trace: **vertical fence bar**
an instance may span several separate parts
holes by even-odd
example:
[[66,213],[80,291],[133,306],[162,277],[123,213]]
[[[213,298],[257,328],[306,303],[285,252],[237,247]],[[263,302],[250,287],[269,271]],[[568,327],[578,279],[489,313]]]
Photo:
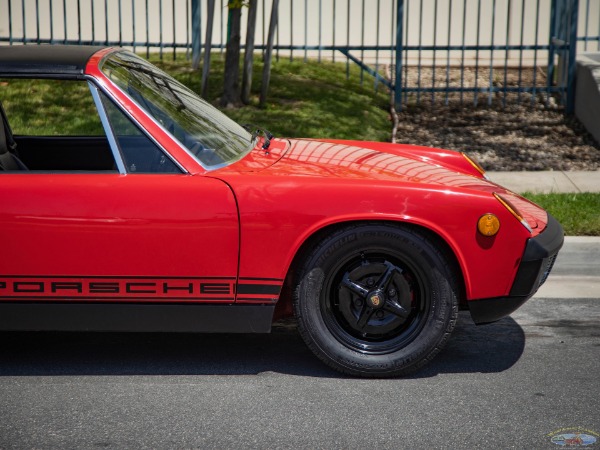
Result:
[[[67,15],[66,0],[63,0],[63,30],[64,34],[63,39],[63,43],[65,43],[66,45],[67,39]],[[105,21],[107,22],[106,26],[108,26],[108,19]]]
[[549,50],[548,53],[547,79],[546,84],[546,101],[545,103],[547,107],[549,103],[551,83],[553,83],[554,73],[554,55],[555,51],[554,40],[556,32],[556,22],[557,14],[558,0],[552,0],[550,16]]
[[91,25],[92,41],[95,45],[96,38],[95,40],[95,14],[93,0],[90,0],[91,20]]
[[150,43],[149,34],[149,15],[148,0],[145,0],[145,6],[146,26],[146,57],[148,60],[149,56],[149,41]]
[[293,60],[293,51],[294,53],[293,44],[293,27],[294,19],[293,21],[294,1],[290,0],[290,52],[290,62],[294,61]]
[[163,17],[162,4],[162,0],[159,0],[159,53],[160,59],[162,62],[163,58]]
[[575,84],[577,41],[578,18],[579,6],[579,0],[572,0],[571,6],[569,43],[568,72],[567,98],[566,113],[569,114],[573,114],[575,105]]
[[452,0],[449,0],[448,22],[447,43],[448,46],[446,62],[446,85],[445,100],[445,104],[448,105],[449,101],[450,75],[450,56],[451,52],[449,48],[451,44],[451,35],[452,13]]
[[308,32],[308,10],[307,1],[309,0],[304,0],[304,40],[305,44],[304,53],[304,61],[306,64],[307,60]]
[[402,67],[403,45],[403,35],[404,13],[404,0],[397,0],[396,21],[396,35],[395,58],[396,65],[395,70],[395,81],[394,85],[395,105],[396,111],[402,111]]
[[507,91],[508,73],[509,44],[511,24],[511,17],[510,17],[512,10],[512,0],[508,0],[507,9],[506,33],[505,42],[505,51],[504,68],[503,91],[503,103],[502,101],[503,108],[506,108]]
[[[221,0],[220,21],[221,32],[220,53],[222,54],[224,50],[225,44],[224,46],[225,41],[224,36],[224,2],[228,0]],[[263,22],[263,44],[264,42],[264,35],[265,37],[264,30],[264,19]],[[264,18],[264,12],[265,10],[264,5],[264,0],[263,1],[263,20]]]
[[[22,8],[22,14],[23,34],[23,43],[25,46],[27,42],[26,33],[26,17],[25,6],[25,2],[26,1],[22,0],[21,4]],[[66,23],[66,17],[65,19],[65,25]]]
[[131,3],[132,11],[132,34],[133,52],[137,51],[136,50],[136,23],[135,4],[135,0],[132,0],[132,5]]
[[[395,31],[395,22],[396,14],[393,13],[396,9],[396,0],[391,0],[391,10],[389,15],[391,19],[390,22],[391,26],[390,31],[390,44],[392,44],[394,36]],[[390,72],[389,70],[390,76],[390,85],[394,85],[394,81],[391,76],[394,76],[395,68],[393,72],[391,67],[395,67],[395,63],[394,59],[395,55],[395,48],[393,45],[390,45]],[[394,93],[395,95],[395,90]]]
[[435,0],[434,5],[434,21],[433,34],[434,32],[433,39],[433,52],[432,75],[432,107],[435,102],[435,90],[436,78],[435,80],[436,72],[436,59],[437,37],[437,27],[438,5],[438,0]]
[[494,46],[495,42],[494,38],[495,32],[495,26],[496,4],[496,0],[493,0],[492,11],[491,41],[490,61],[489,70],[489,85],[488,102],[488,106],[492,106],[493,93],[494,89],[493,82],[493,71],[494,73],[493,64]]
[[13,45],[13,36],[12,21],[13,23],[12,16],[12,9],[11,0],[8,0],[8,10],[9,30],[9,45]]
[[521,104],[522,96],[522,79],[523,57],[524,31],[525,15],[525,8],[526,0],[522,0],[521,16],[520,39],[519,67],[518,82],[518,103]]
[[465,53],[466,26],[466,12],[468,4],[468,0],[464,0],[463,6],[462,27],[462,32],[461,55],[461,60],[460,83],[460,101],[461,107],[463,104],[464,80]]
[[321,62],[322,48],[322,0],[319,0],[318,7],[318,60],[319,64]]
[[332,29],[332,62],[334,62],[335,64],[336,54],[335,44],[336,30],[336,25],[335,21],[336,15],[336,0],[333,0]]
[[590,0],[587,0],[586,3],[585,27],[584,50],[585,51],[587,51],[589,38],[588,35],[590,17],[589,13],[590,5]]
[[81,7],[80,0],[77,0],[77,7],[78,35],[78,42],[80,45],[82,41],[81,26]]
[[[405,27],[405,34],[403,42],[403,47],[408,47],[409,45],[408,41],[409,37],[409,28],[410,20],[409,22],[410,15],[409,10],[410,4],[410,0],[408,0],[405,5],[405,11],[404,15],[406,18],[405,24],[402,25]],[[408,87],[408,50],[403,50],[404,64],[404,74],[403,81],[406,88]],[[407,91],[406,97],[408,97],[408,93]],[[406,101],[409,99],[407,98],[404,100]]]
[[[365,31],[364,27],[365,19],[364,21],[365,15],[365,0],[362,0],[361,9],[362,18],[361,21],[361,60],[364,64],[364,31]],[[362,86],[364,79],[364,70],[361,66],[360,77],[360,83]]]
[[186,60],[190,60],[190,2],[186,0],[185,4],[186,6],[186,43],[185,41],[186,49]]
[[475,81],[474,86],[475,90],[474,97],[474,106],[478,106],[478,93],[479,95],[478,86],[479,64],[480,47],[481,25],[481,0],[477,0],[477,9],[478,7],[477,16],[476,43],[475,71]]
[[[49,0],[49,18],[50,38],[50,42],[53,43],[54,41],[54,34],[53,30],[54,28],[53,9],[52,0]],[[93,31],[93,27],[94,25],[92,23],[92,33],[94,33]],[[10,5],[10,0],[9,1],[9,7]]]
[[418,0],[420,1],[419,8],[419,34],[418,43],[419,47],[418,54],[417,77],[417,101],[416,99],[417,104],[420,104],[421,86],[422,52],[421,47],[422,49],[422,41],[423,19],[423,0]]
[[118,22],[119,42],[119,46],[123,45],[122,44],[122,5],[121,0],[119,0],[118,3]]
[[[105,45],[108,45],[109,39],[109,31],[108,24],[109,20],[108,15],[108,7],[107,0],[104,0],[104,4],[105,24]],[[66,33],[66,27],[65,29],[65,35]],[[148,43],[148,37],[146,40],[147,40]]]
[[[349,53],[350,37],[350,12],[351,0],[347,0],[347,23],[346,42],[347,50]],[[350,74],[349,70],[350,72],[349,66],[350,62],[349,58],[346,58],[346,78],[349,79]]]
[[[281,27],[277,26],[275,31],[276,35],[276,45],[275,43],[276,51],[276,61],[279,62],[279,57],[280,47],[279,42],[280,42],[279,38],[280,34],[280,28]],[[279,18],[277,15],[277,24],[279,19]],[[277,14],[279,14],[278,12],[277,10]]]
[[537,70],[538,48],[539,40],[538,36],[539,28],[539,16],[540,0],[537,0],[536,5],[536,14],[535,37],[535,48],[534,53],[533,76],[533,89],[531,101],[531,106],[534,106],[536,100],[537,94]]
[[[172,0],[172,28],[173,42],[172,59],[176,61],[176,11],[175,0]],[[135,0],[133,0],[133,3],[135,3]]]
[[39,0],[36,0],[35,2],[36,28],[36,41],[39,46],[40,40],[40,27],[39,4]]
[[[378,74],[379,71],[379,60],[380,26],[380,0],[377,0],[376,19],[376,37],[375,70]],[[377,93],[378,87],[378,77],[374,77],[374,89]]]

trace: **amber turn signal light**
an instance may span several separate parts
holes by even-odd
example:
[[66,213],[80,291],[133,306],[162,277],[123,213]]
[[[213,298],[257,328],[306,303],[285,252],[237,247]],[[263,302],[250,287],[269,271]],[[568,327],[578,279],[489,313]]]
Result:
[[495,235],[499,232],[500,224],[498,217],[493,214],[489,213],[480,217],[478,221],[478,230],[482,235],[490,237]]

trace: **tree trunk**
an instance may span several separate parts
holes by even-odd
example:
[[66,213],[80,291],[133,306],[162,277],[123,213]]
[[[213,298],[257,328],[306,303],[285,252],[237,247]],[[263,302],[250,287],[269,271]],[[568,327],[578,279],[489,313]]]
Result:
[[226,46],[225,74],[224,79],[224,90],[221,102],[221,106],[231,106],[240,103],[239,84],[239,72],[240,50],[241,7],[236,8],[231,6],[232,2],[230,0],[229,5],[229,34]]
[[265,104],[270,81],[271,64],[275,30],[276,32],[278,13],[278,6],[279,0],[273,0],[267,44],[267,49],[265,55],[261,90],[260,101],[260,106],[264,106]]
[[244,104],[250,104],[250,97],[252,81],[254,44],[256,20],[257,8],[257,0],[250,0],[249,7],[246,39],[242,83],[242,90],[241,99]]
[[210,58],[211,54],[213,25],[214,18],[215,0],[208,0],[207,11],[207,23],[206,36],[204,50],[204,55],[202,75],[201,93],[202,97],[206,98],[208,90],[208,80],[210,68]]

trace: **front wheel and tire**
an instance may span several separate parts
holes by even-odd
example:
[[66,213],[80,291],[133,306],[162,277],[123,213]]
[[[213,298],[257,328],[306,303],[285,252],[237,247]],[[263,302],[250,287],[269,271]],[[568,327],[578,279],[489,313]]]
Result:
[[303,264],[295,294],[294,307],[302,337],[310,349],[329,366],[346,374],[368,377],[390,377],[408,374],[421,367],[435,356],[447,341],[456,322],[458,309],[456,272],[448,256],[423,234],[410,228],[376,224],[364,224],[347,227],[328,236],[312,251]]

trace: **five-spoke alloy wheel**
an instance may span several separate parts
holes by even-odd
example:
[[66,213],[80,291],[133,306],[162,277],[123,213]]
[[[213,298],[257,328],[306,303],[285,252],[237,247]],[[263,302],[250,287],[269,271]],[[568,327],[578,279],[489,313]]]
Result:
[[315,248],[304,263],[295,297],[295,312],[298,318],[300,331],[309,348],[326,363],[337,370],[353,375],[379,377],[404,375],[415,370],[431,359],[444,346],[457,319],[457,286],[455,270],[448,255],[422,233],[411,228],[376,224],[361,224],[347,227],[330,235]]

